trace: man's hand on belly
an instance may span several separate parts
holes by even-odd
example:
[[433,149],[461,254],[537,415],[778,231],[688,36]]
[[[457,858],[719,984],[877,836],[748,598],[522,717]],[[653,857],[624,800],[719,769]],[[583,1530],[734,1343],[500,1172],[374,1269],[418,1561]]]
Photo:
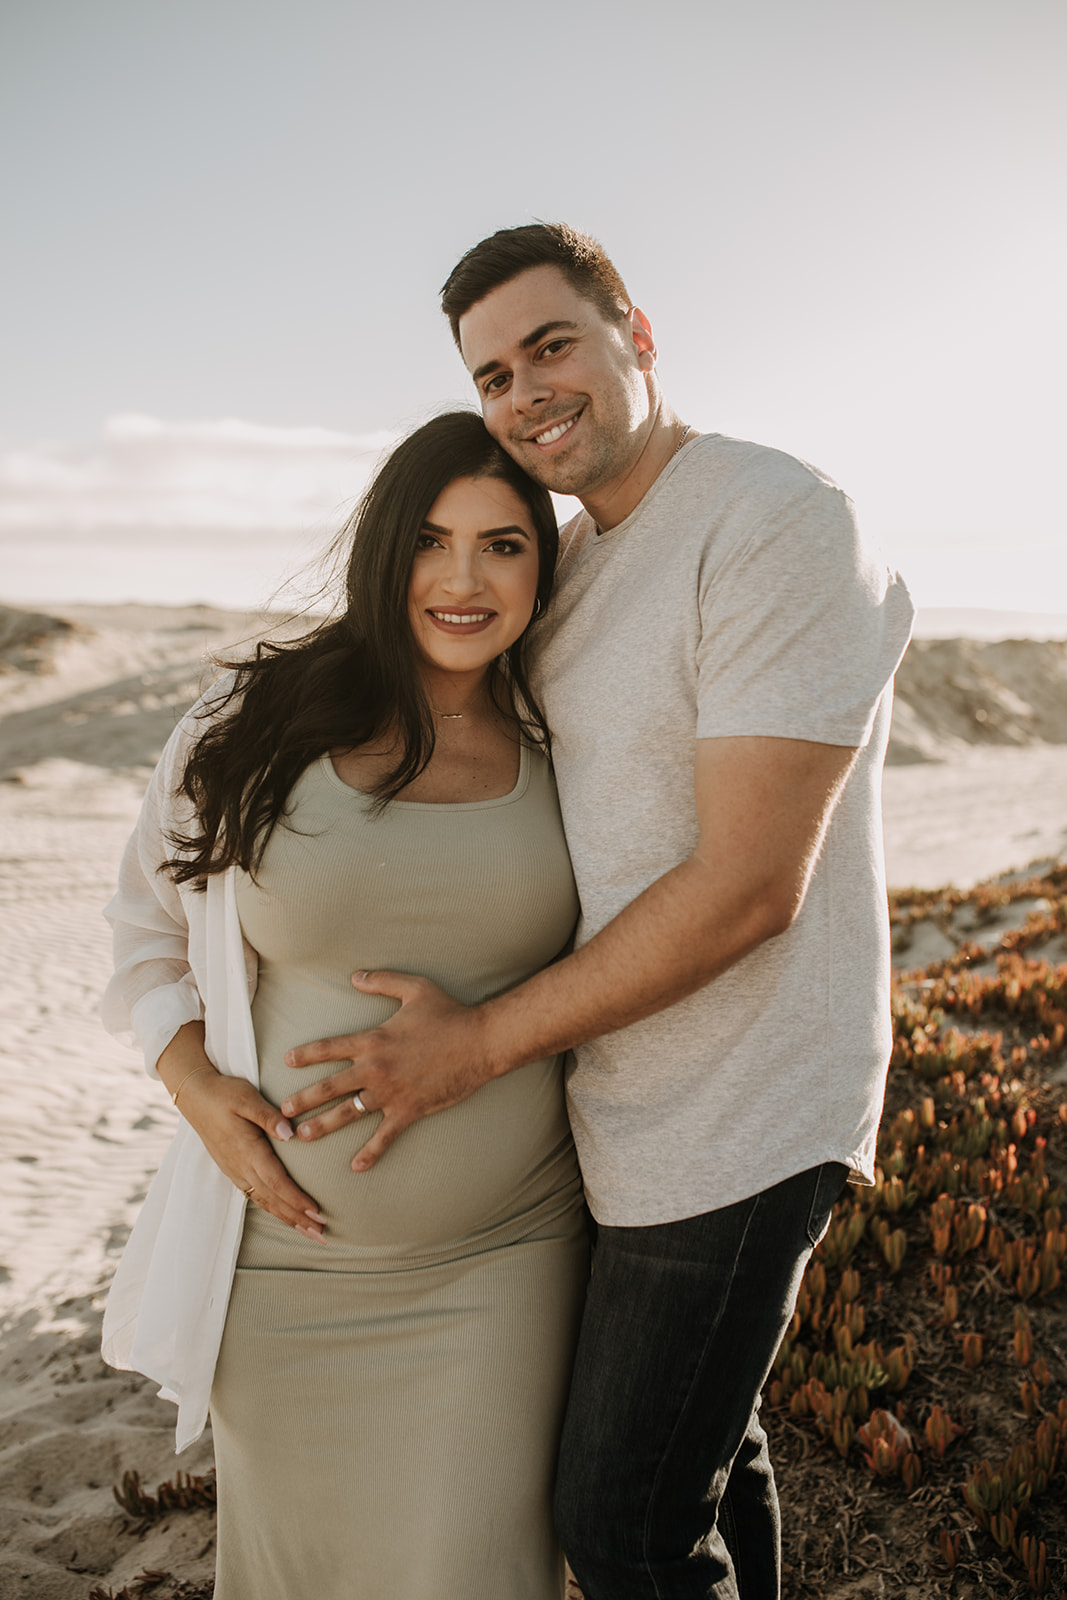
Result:
[[[295,1048],[286,1054],[286,1064],[294,1069],[329,1062],[346,1063],[341,1070],[284,1100],[282,1114],[291,1118],[344,1095],[344,1103],[299,1125],[297,1137],[312,1140],[358,1121],[368,1112],[381,1112],[382,1122],[350,1163],[354,1172],[368,1170],[407,1126],[425,1116],[441,1111],[466,1099],[494,1075],[485,1050],[480,1010],[462,1005],[429,980],[409,975],[380,972],[353,974],[352,982],[361,992],[384,995],[401,1001],[399,1010],[383,1025],[363,1032],[316,1041]],[[361,1112],[352,1099],[357,1093],[365,1109]]]

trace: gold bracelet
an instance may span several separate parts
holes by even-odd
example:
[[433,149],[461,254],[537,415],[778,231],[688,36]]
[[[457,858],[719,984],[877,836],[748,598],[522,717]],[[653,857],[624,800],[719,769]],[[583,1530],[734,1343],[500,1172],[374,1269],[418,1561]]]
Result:
[[194,1069],[183,1078],[176,1089],[171,1096],[173,1104],[177,1107],[178,1097],[183,1087],[192,1077],[204,1072],[212,1072],[217,1071],[213,1066],[209,1065]]

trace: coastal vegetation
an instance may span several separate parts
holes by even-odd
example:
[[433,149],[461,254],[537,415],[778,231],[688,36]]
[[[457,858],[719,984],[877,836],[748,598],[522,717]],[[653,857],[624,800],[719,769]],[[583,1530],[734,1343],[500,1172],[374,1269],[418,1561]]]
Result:
[[[776,1460],[783,1508],[784,1594],[795,1600],[852,1600],[861,1596],[1067,1595],[1067,1360],[1064,1312],[1067,1227],[1067,867],[960,890],[893,893],[890,910],[899,954],[893,997],[894,1046],[873,1189],[849,1187],[806,1273],[794,1317],[764,1395],[764,1415]],[[907,947],[931,923],[959,948],[943,960],[908,968]]]

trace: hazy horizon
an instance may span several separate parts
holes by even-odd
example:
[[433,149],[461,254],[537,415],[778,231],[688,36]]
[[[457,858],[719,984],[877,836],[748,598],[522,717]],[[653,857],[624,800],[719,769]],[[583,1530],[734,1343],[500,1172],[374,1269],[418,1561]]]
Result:
[[537,23],[482,0],[457,0],[448,9],[351,7],[342,0],[188,2],[180,8],[57,0],[0,14],[0,167],[5,191],[5,380],[0,397],[0,527],[5,553],[52,528],[52,560],[80,562],[83,539],[98,538],[105,566],[116,530],[141,530],[137,562],[174,560],[169,529],[288,528],[301,551],[359,491],[377,441],[474,396],[437,305],[437,290],[461,252],[496,227],[561,216],[601,238],[656,330],[663,390],[687,423],[780,447],[821,467],[855,500],[863,527],[907,577],[920,604],[1038,608],[1067,593],[1067,519],[1060,479],[1065,417],[1067,222],[1059,195],[1067,146],[1067,8],[1053,0],[863,0],[754,0],[742,8],[717,0],[658,12],[634,0],[595,0]]

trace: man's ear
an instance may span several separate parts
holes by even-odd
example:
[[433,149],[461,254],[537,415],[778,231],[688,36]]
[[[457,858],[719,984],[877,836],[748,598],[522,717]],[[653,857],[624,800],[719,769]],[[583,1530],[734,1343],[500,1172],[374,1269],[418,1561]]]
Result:
[[628,320],[637,356],[639,368],[644,371],[651,371],[655,368],[657,353],[651,325],[644,313],[637,307],[633,307],[628,314]]

